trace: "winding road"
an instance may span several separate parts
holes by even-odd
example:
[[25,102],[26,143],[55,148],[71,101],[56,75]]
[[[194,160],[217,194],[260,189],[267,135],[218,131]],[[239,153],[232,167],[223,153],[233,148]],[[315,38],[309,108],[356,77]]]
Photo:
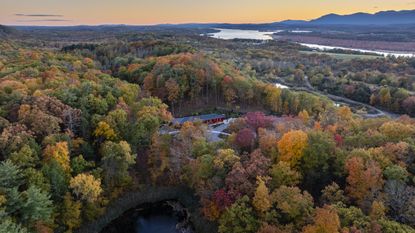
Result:
[[303,87],[294,86],[290,84],[284,82],[281,78],[277,77],[277,78],[281,84],[291,87],[289,88],[296,91],[303,91],[320,95],[322,95],[326,96],[332,100],[336,102],[338,102],[355,105],[359,105],[364,107],[372,112],[376,112],[374,113],[370,113],[362,114],[363,117],[368,118],[388,117],[391,118],[397,118],[401,115],[379,109],[373,106],[344,97],[325,93],[315,89],[311,84],[309,81],[308,75],[304,77],[305,82]]

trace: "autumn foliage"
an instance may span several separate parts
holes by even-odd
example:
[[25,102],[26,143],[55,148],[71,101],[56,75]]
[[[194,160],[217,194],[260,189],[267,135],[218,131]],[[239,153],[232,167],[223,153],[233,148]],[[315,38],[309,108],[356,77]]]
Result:
[[306,133],[300,130],[296,130],[285,133],[282,137],[278,142],[278,149],[280,157],[280,160],[283,161],[287,162],[293,167],[297,166],[300,160],[307,145],[307,142],[308,138]]

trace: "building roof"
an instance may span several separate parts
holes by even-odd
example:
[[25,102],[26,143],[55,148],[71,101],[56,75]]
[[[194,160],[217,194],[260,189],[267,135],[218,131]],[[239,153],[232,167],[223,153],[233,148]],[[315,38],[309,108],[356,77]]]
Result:
[[186,122],[206,121],[207,121],[220,118],[225,118],[225,115],[223,114],[206,114],[204,115],[194,116],[190,116],[179,118],[174,118],[172,122],[174,124],[182,124]]

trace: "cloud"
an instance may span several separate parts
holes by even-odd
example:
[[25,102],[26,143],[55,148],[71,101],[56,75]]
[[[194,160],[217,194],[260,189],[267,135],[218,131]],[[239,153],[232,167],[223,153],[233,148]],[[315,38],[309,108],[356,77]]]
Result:
[[16,20],[16,22],[60,22],[71,21],[73,20],[61,19],[34,19],[32,20]]
[[[61,18],[65,16],[64,15],[54,14],[24,14],[18,13],[14,16],[21,17],[21,19],[18,19],[17,18],[16,22],[60,22],[73,21],[71,20]],[[24,19],[22,19],[22,18],[26,18]]]
[[26,17],[63,17],[63,15],[51,14],[15,14],[15,16]]

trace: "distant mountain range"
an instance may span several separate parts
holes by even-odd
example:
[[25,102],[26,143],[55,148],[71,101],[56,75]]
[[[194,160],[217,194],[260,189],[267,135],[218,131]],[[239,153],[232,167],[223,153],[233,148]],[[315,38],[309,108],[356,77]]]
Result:
[[174,24],[144,25],[104,25],[94,26],[82,25],[65,27],[55,26],[50,27],[34,26],[16,26],[12,28],[0,25],[0,34],[11,34],[15,28],[22,30],[29,30],[35,28],[73,29],[84,30],[105,30],[109,28],[124,30],[144,30],[157,28],[164,29],[169,28],[196,29],[205,29],[220,28],[254,30],[271,30],[296,27],[301,28],[314,28],[338,26],[352,27],[359,26],[363,27],[367,26],[378,27],[394,27],[398,25],[413,28],[415,27],[415,10],[403,10],[401,11],[383,11],[372,14],[368,13],[356,13],[347,15],[329,14],[320,17],[309,21],[303,20],[286,20],[278,22],[257,24],[253,23],[238,24],[226,23],[196,23]]
[[17,33],[17,32],[14,28],[7,26],[1,25],[0,23],[0,38],[3,38],[9,36],[9,35]]
[[198,28],[218,28],[241,29],[265,29],[274,27],[295,26],[313,27],[316,26],[380,26],[407,25],[415,25],[415,10],[403,10],[401,11],[383,11],[372,14],[368,13],[356,13],[347,15],[329,14],[323,16],[309,21],[303,20],[287,20],[278,22],[257,24],[240,24],[218,23],[210,23],[200,24],[196,23],[190,24],[168,25],[162,25],[160,26],[175,27]]
[[380,25],[411,24],[415,24],[415,10],[405,10],[401,11],[382,11],[374,14],[364,13],[358,13],[347,15],[328,14],[321,17],[304,23],[319,25]]

